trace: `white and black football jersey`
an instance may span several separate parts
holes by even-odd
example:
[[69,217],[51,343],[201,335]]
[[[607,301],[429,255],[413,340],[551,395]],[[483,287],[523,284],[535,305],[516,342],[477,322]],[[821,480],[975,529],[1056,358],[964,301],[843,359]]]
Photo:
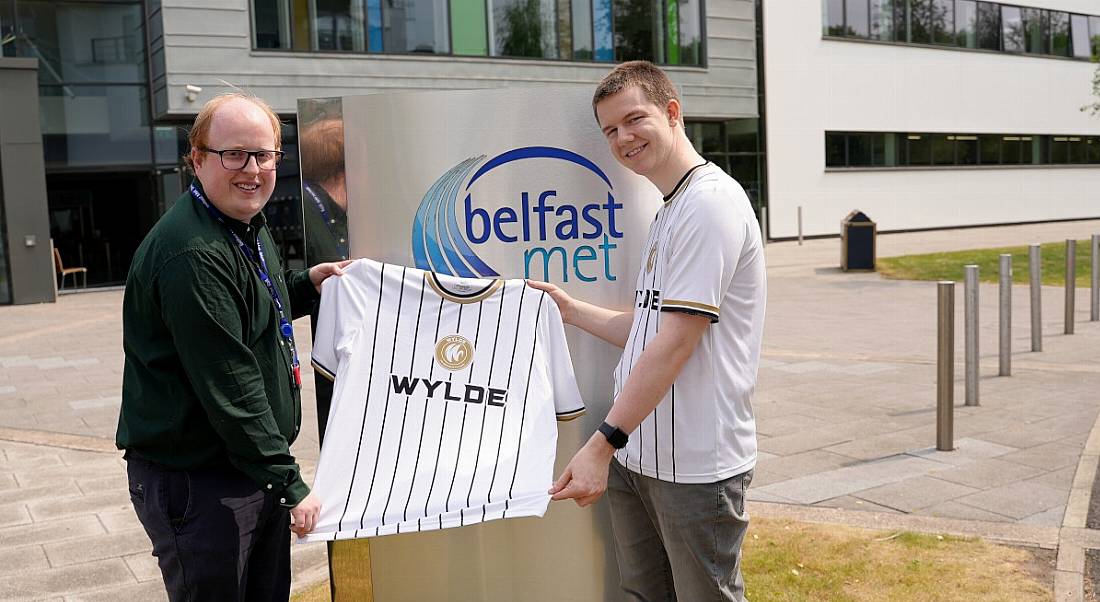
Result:
[[308,540],[342,539],[447,528],[502,518],[544,515],[549,499],[557,436],[557,420],[574,418],[584,412],[557,306],[547,294],[527,286],[525,281],[457,278],[361,258],[346,268],[344,276],[325,280],[312,357],[315,368],[336,381],[313,491],[322,499],[321,518]]
[[629,470],[665,481],[689,483],[714,482],[747,471],[755,466],[757,451],[755,423],[750,401],[756,382],[764,322],[766,291],[764,259],[759,227],[749,199],[739,184],[711,162],[689,171],[659,209],[648,235],[637,279],[633,324],[619,364],[614,373],[616,399],[646,346],[659,333],[663,312],[684,312],[707,317],[712,322],[665,397],[630,436],[627,446],[615,456]]

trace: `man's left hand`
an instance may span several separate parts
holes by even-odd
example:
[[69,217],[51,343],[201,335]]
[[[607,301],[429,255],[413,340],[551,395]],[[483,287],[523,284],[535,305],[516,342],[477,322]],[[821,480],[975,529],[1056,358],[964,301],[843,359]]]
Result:
[[321,290],[321,286],[324,280],[331,276],[339,276],[343,274],[343,269],[350,264],[354,260],[343,260],[345,261],[324,263],[318,264],[309,269],[309,279],[319,293]]
[[554,501],[573,499],[581,508],[595,503],[606,492],[609,466],[614,450],[601,433],[595,433],[584,446],[573,457],[561,475],[549,491]]

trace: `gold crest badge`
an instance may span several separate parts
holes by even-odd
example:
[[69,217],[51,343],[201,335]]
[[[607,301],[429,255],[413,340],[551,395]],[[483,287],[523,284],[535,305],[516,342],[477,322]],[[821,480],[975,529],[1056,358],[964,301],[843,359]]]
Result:
[[653,271],[655,264],[657,255],[658,247],[658,243],[655,241],[648,254],[646,266],[646,272],[649,273]]
[[441,365],[450,370],[455,371],[463,369],[471,363],[475,351],[469,340],[460,335],[449,335],[440,339],[435,346],[435,358]]

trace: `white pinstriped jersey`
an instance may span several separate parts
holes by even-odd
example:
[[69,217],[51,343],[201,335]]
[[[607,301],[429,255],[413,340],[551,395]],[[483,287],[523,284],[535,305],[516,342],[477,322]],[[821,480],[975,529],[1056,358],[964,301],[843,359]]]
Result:
[[557,435],[556,419],[570,419],[584,412],[557,306],[549,296],[519,280],[463,279],[362,259],[349,266],[342,277],[325,280],[312,357],[315,368],[336,381],[313,491],[322,499],[322,514],[309,540],[332,540],[447,528],[501,518],[544,515],[549,499]]
[[766,282],[759,226],[747,195],[738,183],[709,162],[688,172],[658,212],[650,229],[637,279],[633,324],[622,357],[614,373],[616,399],[639,357],[660,329],[662,312],[676,311],[708,316],[712,322],[665,397],[631,435],[626,447],[615,456],[629,470],[665,481],[689,483],[715,482],[754,468],[757,453],[755,423],[750,400],[756,381],[765,312]]

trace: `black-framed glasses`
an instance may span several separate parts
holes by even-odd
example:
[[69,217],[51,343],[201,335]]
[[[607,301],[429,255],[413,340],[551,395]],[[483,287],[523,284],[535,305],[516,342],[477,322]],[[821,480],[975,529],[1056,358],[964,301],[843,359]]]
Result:
[[275,150],[257,150],[251,151],[238,149],[220,150],[202,147],[202,151],[219,155],[222,166],[228,170],[241,170],[245,168],[250,158],[254,158],[259,169],[265,171],[271,171],[275,170],[285,153]]

